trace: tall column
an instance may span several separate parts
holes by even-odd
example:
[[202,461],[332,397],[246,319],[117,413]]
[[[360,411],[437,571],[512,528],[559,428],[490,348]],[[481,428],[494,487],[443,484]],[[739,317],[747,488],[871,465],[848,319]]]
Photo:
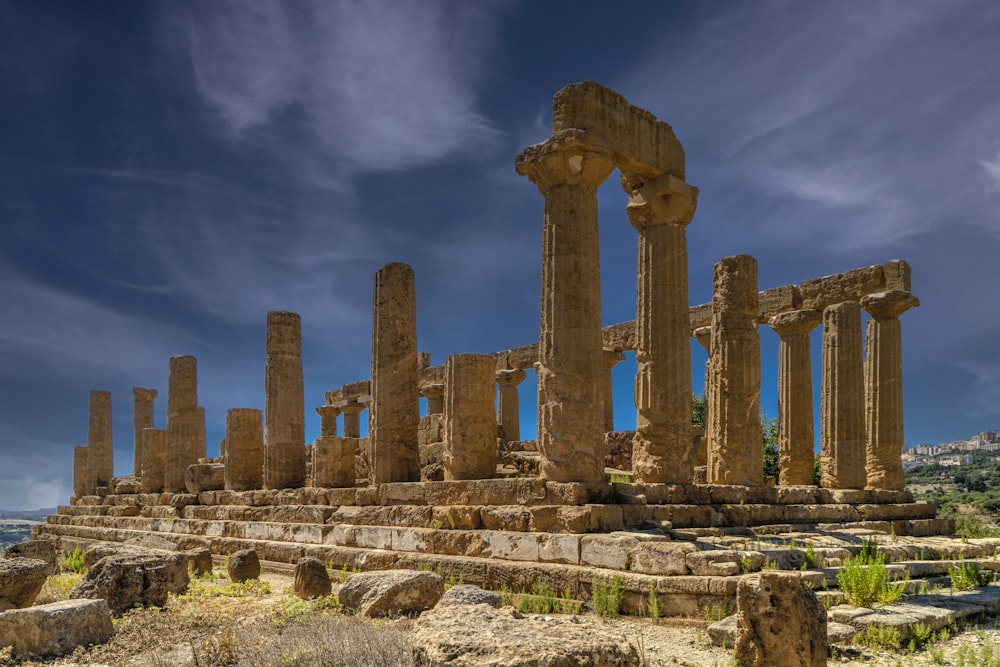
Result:
[[860,304],[855,301],[848,301],[826,307],[823,317],[823,368],[821,406],[821,451],[822,487],[838,489],[862,489],[866,484],[865,456],[864,390],[862,356],[861,311]]
[[445,367],[444,447],[442,458],[445,480],[488,479],[495,476],[497,461],[497,442],[496,415],[494,406],[495,394],[495,363],[491,356],[475,354],[448,355]]
[[783,486],[796,485],[811,485],[813,481],[814,459],[814,436],[810,339],[809,334],[822,321],[822,314],[815,310],[794,310],[771,317],[769,323],[773,331],[779,335],[778,408],[778,425],[779,484]]
[[603,417],[603,430],[605,433],[614,431],[614,408],[612,368],[625,358],[622,351],[604,349],[602,353],[604,372],[602,376],[602,383],[603,405],[604,410]]
[[635,382],[636,430],[633,447],[633,472],[637,482],[692,483],[694,468],[693,454],[694,446],[690,417],[691,393],[690,317],[689,313],[686,229],[695,212],[698,190],[669,174],[645,183],[640,176],[624,173],[620,181],[630,200],[625,211],[638,233],[636,332],[637,373]]
[[226,425],[226,452],[223,460],[225,467],[225,490],[254,490],[263,488],[265,454],[263,440],[262,415],[260,410],[247,408],[235,408],[227,410]]
[[[710,386],[711,362],[710,355],[704,366],[704,374],[702,420],[702,436],[696,439],[694,458],[695,467],[707,466],[708,446],[707,428],[709,422],[708,415],[710,402]],[[709,356],[711,351],[711,326],[704,326],[696,329],[692,332],[692,336],[705,350]]]
[[92,493],[88,487],[88,475],[87,460],[88,450],[86,446],[75,446],[74,451],[73,478],[74,497],[79,498]]
[[90,392],[87,465],[88,473],[88,490],[92,493],[96,491],[97,487],[107,487],[113,475],[112,425],[111,392],[95,390]]
[[336,407],[340,409],[343,415],[343,437],[348,438],[360,438],[360,413],[366,409],[364,405],[354,400],[342,402],[343,404],[338,403]]
[[597,190],[614,168],[610,156],[586,145],[571,133],[565,137],[554,138],[543,144],[526,149],[517,158],[517,171],[533,182],[544,197],[539,356],[535,369],[538,376],[538,442],[541,453],[540,474],[542,478],[564,482],[604,482],[603,410],[594,410],[601,400],[602,349]]
[[205,458],[205,438],[204,413],[197,403],[197,369],[195,356],[176,356],[170,358],[168,385],[167,428],[165,452],[164,491],[186,493],[185,476],[187,467],[197,463],[199,458]]
[[751,256],[739,255],[723,259],[714,266],[711,347],[711,379],[708,435],[709,439],[707,481],[716,484],[760,485],[763,481],[762,435],[760,423],[759,397],[761,377],[758,323],[757,261]]
[[523,369],[497,370],[496,379],[498,390],[497,408],[498,414],[498,422],[502,428],[505,441],[520,441],[520,416],[518,386],[527,377]]
[[340,411],[336,406],[321,406],[316,408],[316,412],[321,418],[321,436],[312,444],[313,460],[313,486],[333,488],[352,487],[355,483],[355,440],[337,437],[336,418]]
[[134,434],[134,459],[132,476],[141,476],[143,433],[144,428],[153,428],[153,402],[158,394],[157,389],[133,387],[134,401],[133,418]]
[[417,437],[419,418],[418,369],[414,275],[412,268],[403,263],[390,263],[377,271],[374,277],[371,381],[372,403],[370,410],[370,437],[372,456],[371,484],[421,481]]
[[871,316],[867,327],[865,372],[866,390],[866,475],[868,488],[899,490],[905,488],[901,456],[904,442],[903,415],[901,325],[898,318],[904,311],[919,305],[919,300],[907,291],[889,291],[863,297],[860,304]]
[[166,460],[166,453],[167,431],[163,429],[147,428],[141,432],[143,458],[140,465],[140,488],[142,493],[161,493],[164,489],[164,479]]
[[304,431],[304,393],[301,354],[301,321],[298,314],[290,312],[272,311],[267,316],[265,398],[265,448],[264,485],[269,489],[300,488],[304,486],[306,469]]

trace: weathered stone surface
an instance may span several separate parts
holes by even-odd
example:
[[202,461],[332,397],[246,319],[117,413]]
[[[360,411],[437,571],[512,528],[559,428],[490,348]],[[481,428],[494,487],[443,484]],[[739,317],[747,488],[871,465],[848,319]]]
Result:
[[495,476],[497,461],[497,426],[495,409],[495,363],[488,355],[462,354],[448,356],[446,363],[444,422],[444,450],[442,458],[445,480],[488,479]]
[[262,415],[259,410],[247,408],[234,408],[227,411],[226,426],[226,452],[224,457],[225,475],[225,490],[250,490],[263,488],[264,447],[263,442]]
[[91,492],[88,485],[88,450],[86,446],[74,446],[73,473],[73,482],[74,496],[79,499]]
[[213,570],[213,560],[211,550],[206,547],[195,547],[186,551],[189,567],[195,575],[200,576],[211,574]]
[[16,558],[0,559],[0,611],[27,607],[31,605],[44,584],[49,572],[49,564],[42,560],[37,560],[33,558],[15,557]]
[[88,491],[94,493],[98,487],[108,486],[113,475],[112,424],[111,420],[112,412],[110,391],[90,391],[90,401],[88,435],[87,445],[88,449],[87,461],[88,477],[87,481]]
[[824,667],[827,663],[827,623],[826,612],[814,592],[804,586],[797,573],[763,572],[757,576],[739,581],[736,594],[737,606],[736,660],[740,665],[767,666],[778,665]]
[[332,589],[331,581],[325,565],[322,561],[311,557],[304,557],[297,562],[294,571],[293,589],[296,596],[303,599],[309,599],[329,595]]
[[267,314],[265,388],[265,446],[264,485],[270,489],[299,488],[305,486],[306,470],[304,424],[304,389],[301,356],[301,321],[298,313],[273,311]]
[[862,358],[861,309],[858,301],[848,301],[827,307],[824,312],[822,396],[821,405],[821,451],[822,487],[835,489],[861,489],[866,485],[865,462],[864,387]]
[[225,485],[225,465],[220,463],[201,463],[188,466],[185,473],[185,486],[189,493],[197,494],[203,491],[224,489]]
[[497,406],[498,422],[500,426],[503,440],[508,441],[520,441],[520,415],[518,386],[526,377],[525,371],[521,369],[504,369],[496,372],[496,381],[498,388]]
[[802,281],[799,286],[802,297],[802,308],[819,310],[846,301],[858,301],[862,296],[883,291],[885,283],[884,266],[875,265],[828,276]]
[[647,574],[664,575],[684,575],[688,573],[687,555],[698,550],[692,542],[642,542],[630,552],[629,558],[631,571]]
[[188,582],[187,558],[184,554],[146,551],[139,553],[122,553],[106,556],[93,565],[77,584],[71,593],[71,598],[105,599],[113,614],[118,615],[135,606],[164,606],[170,592],[179,593],[186,590]]
[[637,649],[620,634],[608,628],[588,623],[578,623],[566,618],[527,617],[510,608],[495,609],[484,604],[471,607],[464,605],[441,605],[421,615],[415,624],[414,643],[414,663],[419,667],[482,667],[502,665],[508,667],[636,667],[642,664]]
[[431,608],[438,603],[444,592],[444,581],[442,577],[432,572],[407,570],[384,570],[386,571],[364,572],[351,576],[338,592],[338,598],[345,608],[359,615],[371,617],[394,616],[418,613]]
[[494,608],[500,608],[501,604],[501,597],[499,593],[483,589],[477,586],[465,584],[462,584],[453,586],[447,590],[439,601],[437,606],[458,605],[474,605],[483,604],[488,605]]
[[68,600],[0,613],[0,646],[12,646],[14,656],[59,656],[72,652],[76,647],[104,643],[113,635],[112,619],[107,603],[102,599],[87,600]]
[[706,550],[689,552],[686,556],[686,563],[692,575],[701,576],[734,576],[741,572],[740,560],[742,555],[740,552],[732,550]]
[[22,558],[26,558],[43,561],[49,566],[48,575],[56,574],[59,570],[57,550],[53,542],[46,540],[32,540],[8,546],[3,553],[3,558],[7,559]]
[[229,555],[228,564],[228,574],[232,582],[241,583],[253,579],[258,579],[261,571],[260,561],[256,552],[252,549],[243,549]]
[[170,358],[168,383],[167,430],[165,450],[164,490],[171,492],[183,491],[185,487],[185,475],[187,467],[197,463],[206,454],[204,412],[197,404],[197,370],[196,361],[193,356],[176,356]]
[[113,477],[110,484],[110,489],[112,493],[117,495],[134,494],[141,492],[141,483],[138,477],[129,476],[129,477]]
[[[414,274],[412,268],[403,263],[390,263],[377,271],[374,278],[373,309],[370,432],[372,463],[371,484],[420,481],[418,442],[419,408]],[[345,436],[352,436],[347,431],[345,421]]]
[[166,460],[166,443],[167,431],[163,429],[148,428],[143,430],[142,435],[143,442],[140,475],[140,492],[145,493],[159,493],[163,491]]
[[153,412],[153,403],[158,393],[156,389],[137,387],[133,387],[133,394],[134,398],[133,415],[134,439],[134,458],[132,475],[136,477],[141,476],[144,440],[143,433],[145,429],[154,427]]

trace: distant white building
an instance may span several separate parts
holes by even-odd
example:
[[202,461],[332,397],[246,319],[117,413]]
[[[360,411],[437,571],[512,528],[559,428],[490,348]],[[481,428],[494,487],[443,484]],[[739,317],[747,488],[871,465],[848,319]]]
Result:
[[942,456],[938,461],[938,463],[943,466],[958,466],[971,464],[975,460],[970,456],[958,455]]

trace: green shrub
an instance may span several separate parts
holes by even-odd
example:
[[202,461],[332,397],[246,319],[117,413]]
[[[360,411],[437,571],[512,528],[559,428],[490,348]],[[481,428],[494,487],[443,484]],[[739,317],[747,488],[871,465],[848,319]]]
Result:
[[729,611],[725,605],[705,605],[702,609],[703,616],[707,624],[710,625],[729,616]]
[[[859,563],[864,564],[873,563],[879,555],[878,548],[878,541],[874,538],[870,539],[862,538],[861,547],[859,553],[854,557]],[[882,562],[884,563],[884,557]]]
[[985,586],[995,580],[995,572],[988,570],[982,570],[978,563],[971,562],[967,562],[949,568],[948,573],[951,583],[952,590],[965,591],[981,586]]
[[555,613],[561,609],[562,607],[555,591],[545,582],[537,582],[532,585],[531,593],[523,593],[519,596],[516,608],[519,612],[526,613],[544,614]]
[[85,553],[77,547],[69,554],[60,554],[58,560],[60,570],[66,572],[72,572],[78,574],[86,574],[87,570],[85,564]]
[[662,608],[653,583],[649,584],[647,599],[647,609],[649,617],[654,620],[658,620],[662,613]]
[[888,570],[885,566],[883,554],[877,554],[869,561],[862,559],[861,554],[857,557],[847,559],[838,573],[838,585],[851,605],[857,607],[871,607],[877,602],[885,605],[894,603],[900,599],[904,591],[905,585],[891,583]]
[[617,617],[620,613],[622,603],[624,596],[623,581],[621,577],[616,575],[609,580],[598,578],[592,579],[592,599],[595,613],[600,617],[605,619]]
[[876,624],[865,626],[865,630],[857,635],[854,642],[868,647],[875,650],[886,650],[890,651],[899,649],[901,641],[899,629],[893,627]]

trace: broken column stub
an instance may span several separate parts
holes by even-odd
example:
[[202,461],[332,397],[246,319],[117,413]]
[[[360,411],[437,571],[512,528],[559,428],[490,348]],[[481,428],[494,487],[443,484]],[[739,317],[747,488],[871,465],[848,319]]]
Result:
[[758,301],[756,260],[747,254],[720,259],[714,270],[712,325],[710,358],[711,370],[708,413],[708,458],[707,481],[714,484],[760,485],[763,481],[762,436],[759,413],[760,371],[760,346],[757,321]]
[[263,440],[262,415],[260,410],[248,408],[235,408],[227,410],[226,427],[226,451],[223,460],[225,467],[225,477],[224,486],[226,490],[253,490],[263,488],[263,474],[265,454]]
[[541,454],[540,477],[561,482],[604,482],[603,410],[594,409],[603,400],[602,381],[603,376],[599,258],[597,189],[614,167],[609,155],[585,144],[586,132],[567,130],[549,141],[526,149],[517,157],[516,168],[536,185],[544,198],[539,356],[535,368],[538,379],[538,443]]
[[197,368],[195,356],[171,356],[169,364],[166,451],[164,478],[164,490],[170,492],[186,492],[185,473],[188,466],[195,464],[206,455],[204,413],[197,404]]
[[265,448],[264,485],[269,489],[300,488],[304,486],[306,472],[304,430],[304,393],[301,354],[301,321],[299,315],[293,312],[271,311],[267,316],[265,394]]
[[[371,484],[420,481],[420,470],[417,436],[419,423],[418,365],[416,334],[416,313],[414,275],[412,268],[403,263],[391,263],[376,271],[374,279],[373,306],[370,435],[372,458]],[[345,424],[345,436],[349,436]]]
[[865,368],[866,464],[866,486],[877,489],[902,490],[905,484],[901,458],[904,440],[903,420],[902,355],[900,314],[919,305],[919,300],[907,291],[895,290],[862,297],[861,305],[871,316],[867,327]]
[[814,310],[794,310],[774,316],[768,321],[772,329],[779,337],[778,404],[778,449],[780,477],[779,482],[782,486],[797,485],[811,485],[813,481],[815,443],[810,342],[809,333],[822,321],[822,313]]
[[134,400],[133,415],[134,439],[134,458],[132,475],[137,476],[141,475],[142,447],[142,430],[154,427],[153,414],[153,402],[158,394],[157,390],[151,388],[133,387]]
[[142,493],[161,493],[164,489],[164,478],[166,462],[166,453],[167,431],[163,429],[147,428],[142,430],[142,452],[143,456],[140,469],[140,489]]
[[644,179],[636,174],[622,173],[621,183],[630,199],[625,211],[638,234],[636,330],[636,351],[637,371],[635,383],[636,431],[633,447],[633,473],[636,481],[642,483],[692,483],[694,468],[694,437],[690,422],[691,400],[691,368],[686,229],[695,212],[698,191],[677,177],[666,175],[656,179]]
[[74,497],[79,498],[90,493],[88,486],[88,473],[87,460],[88,450],[86,446],[75,446],[74,450],[73,479]]
[[88,482],[88,493],[94,493],[98,487],[107,487],[113,475],[112,422],[111,395],[110,391],[92,390],[90,394],[87,454]]
[[805,586],[797,573],[764,571],[752,577],[741,578],[736,588],[736,637],[735,656],[737,664],[758,667],[786,666],[823,667],[827,666],[827,614],[816,594]]
[[340,410],[333,406],[321,406],[316,408],[316,412],[321,418],[321,435],[312,444],[312,485],[318,487],[341,488],[355,486],[355,440],[337,437],[336,420]]
[[836,489],[861,489],[866,485],[865,452],[864,392],[862,357],[861,308],[857,301],[847,301],[824,308],[823,353],[821,412],[821,449],[822,487]]
[[[521,369],[504,369],[496,372],[496,381],[498,388],[497,408],[498,416],[498,422],[502,429],[504,441],[520,441],[520,415],[518,385],[526,379],[526,372]],[[431,401],[428,397],[428,406]],[[427,414],[432,414],[429,409]]]
[[444,451],[442,459],[445,480],[488,479],[495,475],[497,462],[497,432],[494,408],[495,392],[495,363],[491,356],[475,354],[461,354],[447,356],[445,368]]

